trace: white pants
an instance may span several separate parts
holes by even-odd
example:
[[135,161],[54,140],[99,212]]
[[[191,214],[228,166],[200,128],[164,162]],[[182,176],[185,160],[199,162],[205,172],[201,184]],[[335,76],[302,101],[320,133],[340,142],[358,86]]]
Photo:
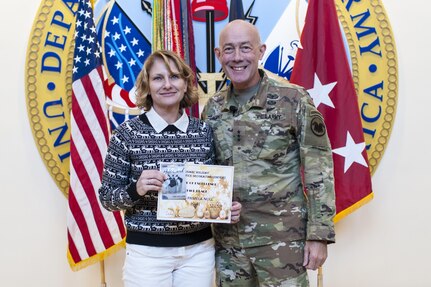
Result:
[[204,287],[210,287],[214,286],[214,267],[215,263],[214,246],[214,240],[210,239],[203,242],[189,246],[181,247],[154,247],[130,244],[126,244],[126,257],[123,269],[123,279],[125,287],[191,287],[195,286]]

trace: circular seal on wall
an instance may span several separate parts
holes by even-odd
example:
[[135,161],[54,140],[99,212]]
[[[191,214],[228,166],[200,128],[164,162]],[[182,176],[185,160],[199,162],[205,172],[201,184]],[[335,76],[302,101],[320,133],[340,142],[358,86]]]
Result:
[[28,115],[36,145],[48,171],[60,190],[66,195],[69,187],[70,130],[71,91],[73,60],[73,41],[76,7],[72,2],[66,2],[51,0],[43,0],[35,17],[28,45],[25,72],[25,86]]
[[[27,50],[25,85],[28,114],[35,142],[44,163],[60,190],[67,196],[69,183],[70,139],[70,120],[75,24],[78,5],[77,1],[42,0],[33,24]],[[365,1],[335,0],[348,54],[357,95],[371,172],[375,171],[388,142],[396,112],[398,80],[397,58],[394,40],[388,18],[381,0]],[[101,45],[103,62],[109,81],[107,96],[109,119],[113,128],[141,112],[134,105],[134,81],[151,49],[152,17],[152,1],[100,0],[95,3],[94,11],[97,22],[98,41]],[[246,19],[257,27],[268,49],[261,64],[268,70],[289,80],[294,64],[300,36],[300,28],[303,24],[307,8],[307,0],[272,1],[270,10],[266,1],[242,0]],[[206,23],[195,19],[193,26],[195,42],[195,57],[199,80],[200,106],[204,105],[207,99],[226,83],[219,62],[208,68],[207,58],[213,56],[207,46],[208,39],[214,39],[217,46],[219,32],[230,19],[214,19],[213,35],[209,35]]]
[[394,38],[389,21],[381,1],[374,0],[370,1],[345,1],[337,0],[336,5],[340,22],[344,31],[350,56],[353,79],[358,97],[358,104],[361,117],[371,173],[374,173],[382,156],[390,136],[396,111],[398,92],[398,75],[397,56]]

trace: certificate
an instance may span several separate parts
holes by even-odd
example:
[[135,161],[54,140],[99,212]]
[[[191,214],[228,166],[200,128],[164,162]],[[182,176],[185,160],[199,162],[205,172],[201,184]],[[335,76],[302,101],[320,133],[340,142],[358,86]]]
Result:
[[233,174],[234,168],[230,166],[206,165],[187,163],[160,163],[160,170],[166,174],[168,178],[163,184],[162,189],[158,195],[157,220],[192,221],[222,223],[230,223],[231,219],[231,212],[233,188]]

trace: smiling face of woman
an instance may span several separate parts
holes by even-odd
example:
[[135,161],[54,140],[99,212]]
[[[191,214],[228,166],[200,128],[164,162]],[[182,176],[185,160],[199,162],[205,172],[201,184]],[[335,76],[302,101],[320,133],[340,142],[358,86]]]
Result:
[[151,96],[153,103],[153,107],[158,113],[169,112],[179,112],[180,103],[187,91],[187,83],[181,76],[178,68],[172,60],[169,60],[169,68],[162,59],[156,58],[152,66],[149,71],[148,79],[149,83],[149,93]]

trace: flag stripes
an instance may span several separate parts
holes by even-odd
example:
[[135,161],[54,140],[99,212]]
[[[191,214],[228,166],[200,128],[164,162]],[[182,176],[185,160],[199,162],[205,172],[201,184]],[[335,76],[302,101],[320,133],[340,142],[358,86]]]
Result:
[[101,63],[101,49],[96,41],[97,37],[94,25],[92,9],[89,0],[80,0],[76,19],[75,46],[72,91],[70,158],[70,181],[67,220],[69,248],[68,257],[73,270],[78,270],[90,264],[104,259],[114,249],[122,245],[125,232],[125,230],[120,212],[113,213],[104,209],[101,205],[98,198],[98,190],[100,186],[105,156],[109,139],[104,85],[105,77]]

